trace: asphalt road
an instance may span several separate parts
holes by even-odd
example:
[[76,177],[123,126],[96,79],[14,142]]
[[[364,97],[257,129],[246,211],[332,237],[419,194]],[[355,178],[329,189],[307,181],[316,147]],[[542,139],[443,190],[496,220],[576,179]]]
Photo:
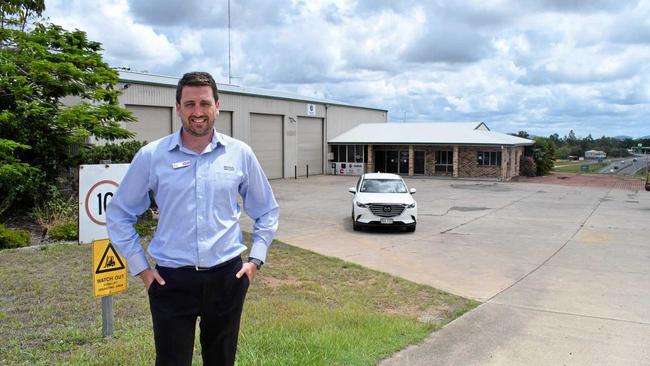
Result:
[[[407,179],[408,186],[416,188],[419,213],[417,232],[413,233],[394,231],[352,231],[349,215],[351,196],[346,190],[356,182],[356,177],[316,176],[308,179],[271,181],[281,208],[281,219],[277,238],[287,243],[369,267],[483,302],[480,306],[431,335],[420,345],[410,347],[383,361],[385,365],[650,365],[650,245],[648,223],[650,219],[650,192],[526,183],[505,183],[453,180]],[[250,231],[250,220],[243,223]]]
[[[636,156],[618,159],[604,167],[600,172],[601,173],[625,175],[634,175],[638,171],[642,169],[646,169],[646,167],[650,161],[650,155],[636,155]],[[634,159],[638,160],[635,163]]]

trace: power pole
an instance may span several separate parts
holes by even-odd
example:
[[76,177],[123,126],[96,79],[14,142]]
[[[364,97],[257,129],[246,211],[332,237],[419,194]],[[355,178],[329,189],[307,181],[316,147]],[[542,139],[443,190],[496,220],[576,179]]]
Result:
[[231,28],[231,19],[230,4],[230,0],[228,0],[228,83],[232,85],[231,78]]

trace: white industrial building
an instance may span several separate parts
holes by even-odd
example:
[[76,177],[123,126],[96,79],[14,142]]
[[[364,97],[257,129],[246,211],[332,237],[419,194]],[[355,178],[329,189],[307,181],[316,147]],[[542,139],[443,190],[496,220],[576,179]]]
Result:
[[[308,166],[309,174],[323,174],[327,161],[327,144],[328,140],[362,123],[387,123],[387,110],[363,107],[325,99],[312,98],[290,93],[241,87],[232,85],[218,84],[220,105],[220,114],[215,125],[218,131],[243,141],[251,146],[269,179],[288,177],[293,177],[296,171],[299,176],[306,175]],[[126,128],[136,133],[136,140],[152,141],[179,129],[181,124],[175,110],[175,89],[179,78],[124,71],[120,71],[118,86],[123,93],[119,98],[120,104],[134,114],[138,122],[125,124]]]

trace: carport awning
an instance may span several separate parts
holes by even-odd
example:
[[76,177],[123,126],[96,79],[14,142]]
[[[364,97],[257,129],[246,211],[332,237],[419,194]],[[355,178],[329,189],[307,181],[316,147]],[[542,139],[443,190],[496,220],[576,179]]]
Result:
[[506,134],[479,128],[483,123],[374,123],[359,125],[327,142],[331,144],[436,144],[459,145],[499,145],[516,146],[533,145],[535,141]]

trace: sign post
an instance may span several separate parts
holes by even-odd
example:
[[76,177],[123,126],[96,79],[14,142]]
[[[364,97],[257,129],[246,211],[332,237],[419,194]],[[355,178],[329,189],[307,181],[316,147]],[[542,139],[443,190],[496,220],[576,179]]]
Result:
[[112,308],[113,300],[112,295],[126,291],[128,286],[127,279],[127,271],[124,259],[117,253],[108,239],[95,240],[92,245],[93,259],[93,285],[94,297],[102,297],[102,330],[103,336],[109,336],[113,334],[113,312]]
[[106,209],[110,201],[127,171],[130,164],[99,164],[95,165],[80,165],[79,172],[79,244],[86,243],[92,243],[93,292],[95,297],[102,297],[102,333],[104,337],[113,335],[113,300],[112,295],[126,291],[127,287],[127,275],[126,262],[115,250],[109,240],[106,228]]

